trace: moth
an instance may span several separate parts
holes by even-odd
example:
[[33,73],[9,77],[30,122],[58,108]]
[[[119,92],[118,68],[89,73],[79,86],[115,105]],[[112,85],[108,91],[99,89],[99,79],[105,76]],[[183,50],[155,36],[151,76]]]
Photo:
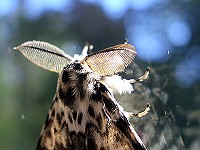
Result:
[[107,48],[98,52],[87,54],[88,49],[91,47],[86,44],[81,55],[77,57],[72,57],[64,53],[64,51],[53,45],[46,42],[38,41],[28,41],[19,46],[14,48],[18,50],[27,58],[32,62],[41,67],[50,71],[57,72],[59,75],[55,95],[52,104],[50,108],[37,145],[37,149],[54,150],[62,149],[71,150],[145,150],[146,148],[142,141],[134,129],[129,121],[129,116],[136,116],[140,117],[148,113],[150,105],[142,112],[136,114],[125,112],[114,97],[115,93],[123,94],[128,93],[130,94],[133,90],[131,83],[132,83],[146,79],[149,73],[150,69],[149,67],[144,74],[136,80],[133,79],[129,80],[123,79],[117,74],[125,70],[130,64],[136,55],[135,47],[126,43]]

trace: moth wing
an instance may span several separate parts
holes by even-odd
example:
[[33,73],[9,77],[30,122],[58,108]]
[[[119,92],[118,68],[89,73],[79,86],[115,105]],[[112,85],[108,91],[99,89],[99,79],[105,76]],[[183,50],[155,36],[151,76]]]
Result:
[[[108,112],[112,114],[111,117],[111,121],[113,121],[109,123],[114,124],[109,126],[108,127],[108,131],[107,135],[108,135],[107,143],[108,143],[114,147],[116,147],[113,149],[117,149],[136,150],[147,150],[145,146],[133,127],[132,126],[127,117],[126,118],[124,113],[125,113],[121,107],[117,102],[113,95],[108,91],[105,90],[105,88],[101,89],[100,90],[102,95],[105,106],[106,112]],[[101,85],[100,87],[105,87]],[[121,146],[121,148],[118,147]]]
[[122,44],[107,48],[98,52],[90,54],[87,56],[84,59],[88,66],[94,71],[98,73],[102,76],[113,75],[119,72],[121,72],[131,63],[135,56],[137,52],[135,50],[134,46],[133,46],[129,44]]
[[28,41],[19,46],[14,48],[14,49],[18,49],[24,56],[32,62],[41,67],[47,70],[55,72],[60,72],[63,68],[64,67],[72,61],[73,57],[70,56],[66,54],[62,50],[55,46],[46,42],[38,41]]

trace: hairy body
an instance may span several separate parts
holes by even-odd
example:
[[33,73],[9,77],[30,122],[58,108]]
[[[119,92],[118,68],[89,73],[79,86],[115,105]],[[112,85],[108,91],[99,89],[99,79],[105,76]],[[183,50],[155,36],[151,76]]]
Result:
[[36,41],[28,41],[15,48],[19,50],[24,56],[37,65],[47,70],[59,73],[57,87],[53,102],[42,130],[37,147],[38,150],[58,150],[62,149],[71,150],[144,150],[146,149],[143,143],[128,120],[130,115],[141,117],[141,116],[146,115],[149,110],[149,106],[144,110],[146,111],[136,114],[130,113],[126,113],[113,96],[113,93],[130,93],[133,89],[131,83],[138,81],[142,81],[148,77],[150,69],[148,68],[144,75],[135,80],[133,79],[129,80],[121,79],[121,77],[115,74],[123,71],[132,61],[136,54],[135,48],[131,45],[126,43],[107,48],[98,52],[87,55],[88,45],[84,48],[81,56],[77,59],[66,54],[57,47],[46,42]]
[[80,150],[115,150],[135,150],[145,149],[145,147],[135,131],[128,120],[128,117],[121,106],[117,102],[114,97],[112,93],[107,89],[112,88],[102,83],[106,79],[103,79],[97,74],[86,69],[83,65],[78,62],[74,62],[76,63],[70,64],[64,68],[59,77],[58,82],[56,93],[51,107],[44,126],[41,133],[40,139],[38,143],[37,149],[57,149]]

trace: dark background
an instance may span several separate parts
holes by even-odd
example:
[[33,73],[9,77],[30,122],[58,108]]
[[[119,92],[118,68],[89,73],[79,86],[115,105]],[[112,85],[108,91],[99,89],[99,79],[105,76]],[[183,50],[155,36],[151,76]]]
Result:
[[[118,44],[124,43],[126,39],[135,46],[138,53],[135,61],[137,66],[133,63],[128,69],[129,73],[122,74],[124,78],[131,78],[136,77],[143,73],[148,65],[151,67],[152,71],[148,80],[141,85],[133,85],[136,89],[131,95],[117,96],[123,106],[129,111],[137,112],[143,109],[148,102],[152,104],[152,109],[149,115],[140,120],[132,118],[133,125],[136,129],[149,149],[183,149],[196,150],[200,149],[200,81],[200,1],[196,0],[100,0],[29,0],[0,0],[0,149],[34,149],[36,145],[40,132],[55,92],[58,74],[50,72],[44,70],[31,63],[26,59],[17,51],[13,50],[13,47],[30,40],[35,40],[46,41],[59,47],[72,56],[76,53],[80,54],[86,42],[94,45],[94,51]],[[136,88],[140,86],[144,87],[142,88]]]

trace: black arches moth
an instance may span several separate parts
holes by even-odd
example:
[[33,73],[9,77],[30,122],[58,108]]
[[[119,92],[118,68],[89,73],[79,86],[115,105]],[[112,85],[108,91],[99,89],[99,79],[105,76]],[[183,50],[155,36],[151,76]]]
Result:
[[[125,112],[115,99],[112,93],[131,93],[132,89],[132,85],[129,83],[134,83],[136,81],[141,81],[147,78],[149,71],[149,67],[144,75],[136,80],[132,79],[131,80],[121,79],[121,77],[115,74],[123,71],[132,61],[136,54],[135,48],[131,45],[126,43],[107,48],[98,52],[87,55],[83,55],[76,59],[66,54],[57,47],[46,42],[36,41],[29,41],[13,49],[18,49],[21,53],[31,61],[39,66],[50,71],[59,73],[59,75],[56,92],[50,109],[44,125],[38,142],[37,149],[54,150],[60,149],[73,150],[145,150],[146,148],[142,141],[132,126],[129,121],[129,115],[134,115],[139,117],[145,115],[149,109],[149,105],[145,111],[137,114],[132,114]],[[87,45],[83,51],[87,51],[88,47]]]

